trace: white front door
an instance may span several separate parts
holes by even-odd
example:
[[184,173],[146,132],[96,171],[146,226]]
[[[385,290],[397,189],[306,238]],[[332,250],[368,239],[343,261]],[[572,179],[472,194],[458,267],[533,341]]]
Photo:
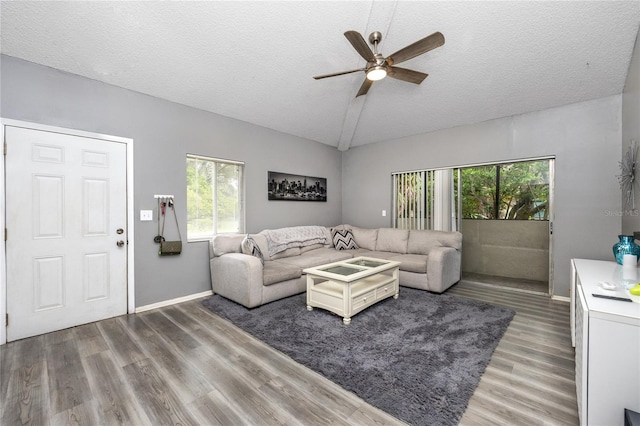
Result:
[[8,126],[5,128],[6,156],[6,223],[7,309],[8,317],[7,340],[11,341],[127,313],[127,243],[126,144],[66,134]]

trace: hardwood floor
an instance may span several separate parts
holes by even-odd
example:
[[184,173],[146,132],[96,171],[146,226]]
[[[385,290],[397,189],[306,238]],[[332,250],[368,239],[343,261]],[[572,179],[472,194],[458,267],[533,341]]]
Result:
[[449,293],[515,309],[516,314],[494,353],[460,423],[464,425],[496,424],[525,425],[579,425],[574,376],[575,372],[574,351],[571,345],[570,333],[569,304],[561,301],[555,301],[546,296],[475,284],[460,283],[450,289]]
[[536,293],[549,294],[549,281],[543,281],[522,279],[498,276],[473,273],[463,271],[461,281],[480,284],[491,285],[503,288],[517,289],[524,292],[532,292]]
[[[5,425],[87,424],[166,425],[170,424],[241,425],[297,424],[306,425],[393,425],[402,423],[264,344],[202,307],[198,300],[134,315],[124,316],[10,343],[0,347],[0,424]],[[573,350],[570,344],[568,303],[551,301],[548,297],[461,283],[451,288],[449,293],[514,308],[517,313],[495,352],[461,421],[463,425],[491,424],[566,425],[578,424],[575,392]]]

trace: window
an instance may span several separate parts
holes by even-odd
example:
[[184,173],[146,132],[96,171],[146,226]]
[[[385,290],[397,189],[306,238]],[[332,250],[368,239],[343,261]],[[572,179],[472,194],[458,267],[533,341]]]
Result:
[[239,233],[244,232],[245,217],[244,200],[244,163],[187,154],[187,237],[188,241],[206,240],[217,234],[226,233]]
[[467,219],[498,219],[521,220],[549,220],[550,160],[536,160],[519,162],[470,167],[461,169],[462,189],[462,218]]
[[535,160],[475,166],[470,167],[402,172],[392,174],[393,200],[393,226],[398,228],[413,229],[455,230],[460,228],[460,219],[549,220],[549,207],[552,159]]

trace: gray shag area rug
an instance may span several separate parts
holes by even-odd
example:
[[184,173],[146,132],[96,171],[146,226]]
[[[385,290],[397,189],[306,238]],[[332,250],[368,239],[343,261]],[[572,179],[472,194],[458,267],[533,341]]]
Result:
[[216,294],[202,302],[207,308],[300,363],[321,374],[375,406],[401,420],[414,425],[457,425],[496,347],[514,315],[512,310],[473,300],[401,287],[399,299],[389,298],[353,316],[350,325],[344,325],[341,318],[325,310],[316,308],[312,311],[306,310],[306,294],[300,294],[249,310]]

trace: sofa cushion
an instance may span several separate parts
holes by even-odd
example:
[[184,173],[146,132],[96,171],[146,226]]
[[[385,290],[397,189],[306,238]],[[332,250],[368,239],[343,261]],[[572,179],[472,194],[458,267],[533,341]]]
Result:
[[357,255],[360,256],[369,257],[373,258],[391,260],[395,260],[394,258],[398,256],[399,256],[399,254],[395,252],[381,251],[371,251]]
[[365,257],[369,255],[372,251],[367,249],[361,248],[357,249],[348,251],[349,254],[350,252],[352,257],[365,256]]
[[332,233],[332,239],[336,250],[343,250],[358,249],[359,247],[355,241],[354,237],[351,230],[345,229],[334,229]]
[[301,277],[302,273],[301,268],[295,266],[284,264],[274,261],[266,261],[263,268],[263,285],[267,286],[273,284],[279,283],[280,282]]
[[370,250],[376,250],[376,244],[378,229],[368,229],[355,227],[351,227],[351,231],[358,247]]
[[271,255],[271,260],[275,260],[288,257],[295,256],[299,256],[300,254],[300,248],[298,247],[293,247],[280,252],[272,256]]
[[397,261],[401,262],[400,269],[401,270],[409,272],[422,273],[427,273],[427,263],[428,257],[427,255],[411,254],[407,254],[397,255],[395,256],[390,258],[389,260]]
[[246,235],[240,234],[221,234],[215,236],[211,239],[210,246],[213,256],[217,257],[227,253],[241,253],[241,244]]
[[461,251],[462,245],[462,234],[459,232],[452,232],[429,230],[410,230],[407,248],[407,253],[418,254],[429,254],[430,249],[437,247],[451,247]]
[[393,252],[402,254],[407,253],[407,244],[409,236],[409,230],[405,229],[387,228],[381,228],[378,230],[378,234],[375,251],[382,251]]
[[[303,254],[306,255],[320,256],[326,258],[328,263],[336,262],[353,258],[361,249],[349,250],[344,250],[340,251],[330,248],[324,248],[315,249],[312,252]],[[361,251],[366,251],[365,249]]]
[[324,244],[318,243],[320,244],[315,244],[307,246],[300,247],[300,253],[303,254],[309,251],[325,247],[325,244]]
[[245,254],[254,256],[260,259],[261,262],[264,266],[264,256],[257,243],[248,233],[243,240],[241,245],[243,254]]
[[283,264],[297,267],[302,269],[315,267],[329,263],[331,263],[330,257],[320,256],[315,256],[306,254],[304,255],[298,256],[280,259],[273,261],[275,262]]

